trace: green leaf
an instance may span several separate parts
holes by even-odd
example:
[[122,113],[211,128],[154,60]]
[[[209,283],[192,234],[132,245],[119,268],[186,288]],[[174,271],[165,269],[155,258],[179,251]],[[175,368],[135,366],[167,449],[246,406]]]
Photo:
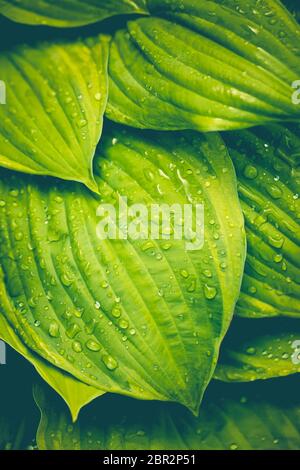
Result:
[[300,137],[299,126],[294,126],[289,129],[275,125],[267,127],[258,128],[248,131],[226,133],[224,137],[235,165],[239,184],[239,194],[245,218],[248,248],[248,254],[246,264],[241,296],[236,309],[238,315],[246,317],[266,317],[279,316],[300,317],[300,159]]
[[[77,419],[80,409],[95,398],[104,393],[79,381],[70,375],[54,367],[37,355],[26,346],[14,331],[3,314],[0,314],[0,339],[4,341],[29,361],[41,376],[64,400],[67,404],[69,408],[74,421]],[[1,309],[5,309],[7,313],[14,309],[6,295],[6,291],[3,287],[3,279],[0,285]]]
[[[42,450],[173,450],[253,450],[300,449],[299,379],[292,378],[286,381],[281,380],[244,385],[214,384],[209,388],[208,395],[204,401],[199,418],[195,418],[182,408],[168,404],[138,402],[130,399],[107,396],[101,398],[84,410],[75,426],[71,424],[69,415],[62,402],[46,390],[39,388],[35,388],[35,398],[41,410],[41,420],[37,436],[38,447]],[[279,392],[274,395],[274,387]]]
[[110,91],[108,107],[106,113],[110,119],[136,127],[162,130],[193,129],[204,131],[240,129],[275,121],[296,120],[300,118],[300,107],[292,103],[293,90],[292,85],[300,77],[300,28],[293,18],[279,2],[271,0],[263,3],[251,0],[245,5],[242,1],[240,8],[236,1],[226,0],[222,2],[202,0],[164,1],[150,1],[149,6],[156,14],[166,14],[168,19],[144,18],[129,22],[127,29],[117,32],[111,46],[109,70],[110,80]]
[[145,0],[60,0],[58,3],[57,0],[44,0],[40,1],[32,0],[0,0],[0,13],[12,20],[20,23],[36,25],[43,25],[59,27],[73,27],[85,25],[97,22],[114,15],[122,14],[145,13],[147,12]]
[[225,340],[221,350],[221,354],[215,374],[215,378],[226,381],[242,382],[284,376],[300,372],[300,325],[299,321],[291,319],[261,319],[257,320],[241,319],[235,319]]
[[[184,404],[196,414],[203,393],[214,371],[220,344],[229,326],[240,289],[245,257],[245,242],[243,218],[237,195],[235,173],[224,143],[218,135],[147,133],[141,134],[116,128],[106,134],[98,151],[95,165],[100,197],[94,195],[81,186],[43,178],[26,177],[7,171],[1,173],[0,224],[0,261],[4,274],[7,294],[14,308],[6,308],[0,296],[0,306],[6,318],[29,348],[57,367],[66,371],[83,382],[101,390],[133,396],[138,398],[176,401]],[[187,251],[187,240],[132,240],[100,240],[95,232],[100,221],[96,214],[100,203],[119,205],[119,196],[128,197],[128,204],[138,203],[150,208],[152,204],[205,204],[205,244],[201,250]]]
[[107,99],[107,68],[109,37],[100,36],[75,42],[41,43],[37,47],[21,46],[11,51],[0,53],[1,79],[6,85],[6,104],[0,106],[0,165],[10,169],[34,174],[55,176],[68,180],[80,181],[93,190],[97,190],[92,171],[92,163],[96,147],[102,131],[103,117]]

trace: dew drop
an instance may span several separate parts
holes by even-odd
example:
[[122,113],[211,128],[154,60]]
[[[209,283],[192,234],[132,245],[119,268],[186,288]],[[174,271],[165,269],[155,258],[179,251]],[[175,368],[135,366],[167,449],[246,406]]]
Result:
[[249,347],[246,349],[246,353],[249,355],[254,355],[256,353],[256,349],[253,347]]
[[102,357],[102,360],[104,364],[107,368],[108,370],[113,371],[118,367],[118,363],[113,357],[108,354],[104,354]]
[[123,329],[127,329],[129,325],[128,321],[124,319],[120,319],[118,323],[120,328]]
[[51,337],[55,338],[59,336],[59,326],[57,322],[51,322],[49,326],[48,332]]
[[119,318],[121,315],[121,311],[119,307],[114,307],[112,310],[112,316],[116,318]]
[[183,278],[187,279],[189,277],[189,273],[185,270],[183,268],[180,272],[180,274]]
[[74,280],[69,274],[65,273],[63,273],[60,278],[62,283],[67,287],[70,287],[74,281]]
[[247,179],[251,179],[252,180],[256,178],[258,174],[258,172],[257,168],[251,165],[247,165],[244,171],[244,175]]
[[80,342],[79,341],[75,341],[72,343],[72,347],[74,351],[74,352],[78,353],[82,352],[82,346]]
[[66,330],[66,335],[71,339],[73,339],[80,331],[80,329],[78,325],[74,323],[73,322]]
[[275,254],[273,258],[274,262],[279,263],[283,260],[283,256],[280,254]]
[[282,196],[282,191],[278,186],[274,185],[268,185],[267,187],[267,191],[270,196],[274,199],[280,199]]
[[217,289],[214,287],[210,286],[207,284],[205,284],[204,289],[204,294],[205,296],[208,300],[212,300],[216,297],[217,293]]
[[100,350],[101,349],[101,345],[97,342],[93,340],[88,340],[86,343],[86,347],[91,351],[96,352]]

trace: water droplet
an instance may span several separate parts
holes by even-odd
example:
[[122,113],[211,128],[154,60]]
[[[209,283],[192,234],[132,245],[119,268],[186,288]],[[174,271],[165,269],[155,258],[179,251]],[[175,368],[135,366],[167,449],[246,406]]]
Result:
[[256,349],[253,347],[249,347],[246,349],[246,353],[249,355],[254,355],[256,353]]
[[217,293],[217,289],[214,287],[210,286],[207,284],[205,284],[204,289],[204,294],[205,296],[208,300],[212,300],[216,297]]
[[48,332],[51,337],[55,338],[59,336],[59,326],[57,322],[51,322],[49,326]]
[[87,126],[88,123],[86,119],[80,119],[77,123],[77,125],[80,129],[86,126]]
[[96,352],[100,350],[101,349],[101,345],[97,342],[93,340],[88,340],[86,344],[86,347],[91,351]]
[[283,256],[280,254],[275,254],[273,258],[274,262],[279,263],[283,260]]
[[248,290],[248,291],[250,294],[254,294],[258,291],[257,290],[255,286],[250,286]]
[[276,237],[276,238],[270,235],[269,237],[268,235],[268,240],[269,244],[275,248],[281,249],[283,246],[284,242],[284,238],[280,236]]
[[274,185],[268,185],[266,189],[267,189],[268,194],[274,199],[280,199],[282,196],[282,191],[278,186]]
[[124,319],[120,319],[118,323],[120,328],[123,329],[127,329],[129,325],[128,321]]
[[87,334],[92,334],[94,332],[96,324],[97,324],[97,321],[94,319],[90,320],[85,326],[85,330]]
[[208,278],[211,278],[212,276],[212,274],[210,270],[206,269],[203,271],[204,276]]
[[189,277],[189,273],[185,270],[183,268],[180,272],[180,274],[183,278],[187,279]]
[[75,341],[72,343],[72,347],[74,351],[78,353],[82,352],[82,346],[80,342],[79,341]]
[[60,278],[62,283],[67,287],[70,287],[74,281],[74,278],[69,275],[70,274],[64,273],[63,273]]
[[190,284],[187,289],[188,292],[191,293],[195,291],[196,287],[196,281],[194,278]]
[[154,248],[154,246],[153,242],[149,240],[150,241],[145,242],[142,246],[142,251],[145,252],[149,250]]
[[20,241],[22,240],[24,236],[23,232],[19,231],[15,233],[15,239],[16,241]]
[[247,165],[244,171],[244,175],[247,179],[251,179],[252,180],[256,178],[258,174],[258,172],[257,168],[251,165]]
[[73,322],[66,330],[66,335],[71,339],[73,339],[80,331],[80,329],[78,325],[74,323]]
[[104,364],[110,371],[114,371],[118,366],[118,362],[111,356],[109,354],[105,354],[102,356],[102,360]]
[[112,310],[112,314],[115,318],[119,318],[121,316],[121,312],[120,308],[115,306]]

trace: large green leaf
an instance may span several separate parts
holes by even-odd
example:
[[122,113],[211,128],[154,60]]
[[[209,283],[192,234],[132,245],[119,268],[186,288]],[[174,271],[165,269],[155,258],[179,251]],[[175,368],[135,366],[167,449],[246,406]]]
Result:
[[92,160],[102,131],[103,117],[107,99],[107,67],[109,38],[102,36],[73,42],[51,43],[43,43],[35,47],[21,46],[11,51],[0,53],[1,80],[6,84],[6,105],[0,105],[0,166],[29,173],[56,176],[64,179],[82,182],[92,190],[97,190],[92,171]]
[[155,13],[167,15],[168,19],[144,18],[129,22],[127,30],[117,31],[111,47],[109,71],[110,79],[110,92],[107,115],[110,119],[137,127],[164,130],[173,129],[195,129],[203,131],[237,129],[279,120],[300,119],[300,107],[292,103],[293,90],[292,85],[300,77],[300,28],[293,18],[279,2],[272,0],[266,2],[248,1],[246,7],[242,1],[240,6],[234,0],[216,1],[199,0],[167,1],[156,0],[148,3]]
[[237,306],[236,313],[241,316],[251,317],[280,316],[300,317],[300,171],[300,135],[299,126],[293,126],[290,130],[276,125],[250,130],[223,134],[236,168],[239,184],[239,194],[246,221],[248,252],[241,296]]
[[[244,226],[236,188],[236,180],[232,164],[222,140],[217,134],[136,134],[131,131],[114,129],[103,139],[95,166],[101,197],[95,196],[80,185],[20,175],[5,170],[1,173],[0,224],[1,229],[0,262],[6,279],[1,284],[0,306],[6,318],[29,348],[57,367],[68,372],[78,379],[101,390],[120,393],[140,398],[179,401],[197,413],[201,398],[214,370],[221,341],[228,328],[239,293],[245,258]],[[95,232],[99,221],[96,212],[100,202],[119,205],[119,195],[128,197],[128,204],[143,203],[148,208],[153,204],[205,204],[205,244],[201,250],[187,251],[186,240],[99,240]],[[6,308],[7,296],[14,308]]]
[[45,25],[59,27],[71,27],[91,24],[112,16],[120,14],[141,13],[146,13],[146,4],[145,0],[53,0],[44,0],[40,1],[32,0],[0,0],[0,13],[6,16],[10,19],[21,23],[37,25]]
[[284,376],[300,372],[300,321],[291,319],[261,319],[257,320],[241,319],[235,319],[231,326],[230,330],[222,346],[220,359],[215,374],[215,378],[227,381],[251,381],[259,379],[267,379],[275,377]]
[[[84,410],[76,425],[72,426],[68,413],[62,403],[45,389],[35,389],[36,400],[41,410],[42,417],[37,436],[38,447],[42,450],[52,449],[91,450],[137,450],[141,449],[152,450],[237,450],[300,449],[300,427],[299,378],[293,378],[286,381],[277,380],[261,384],[231,385],[227,384],[219,384],[209,388],[208,396],[204,401],[199,418],[195,418],[183,409],[169,404],[145,403],[128,399],[108,396],[101,398]],[[278,393],[274,395],[274,387]]]

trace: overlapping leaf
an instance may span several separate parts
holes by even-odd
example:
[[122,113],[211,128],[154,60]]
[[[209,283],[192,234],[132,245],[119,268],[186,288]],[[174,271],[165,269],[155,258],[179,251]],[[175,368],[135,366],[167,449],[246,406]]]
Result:
[[[144,403],[124,398],[106,397],[101,398],[85,409],[76,425],[72,426],[67,410],[58,399],[44,389],[36,389],[35,394],[42,416],[37,437],[39,449],[100,450],[137,450],[141,449],[154,450],[257,450],[298,449],[300,444],[299,379],[293,378],[283,382],[279,380],[261,384],[231,385],[219,384],[209,388],[208,396],[204,401],[199,418],[195,418],[181,408],[167,404]],[[274,396],[274,387],[279,392]]]
[[300,172],[300,137],[299,126],[294,126],[289,129],[275,125],[267,127],[257,128],[250,130],[223,134],[236,168],[239,184],[239,194],[246,222],[248,252],[241,295],[236,310],[237,315],[248,317],[262,317],[281,316],[300,317]]
[[71,27],[91,24],[112,16],[120,14],[141,13],[146,13],[146,0],[51,0],[35,1],[37,0],[0,0],[0,13],[6,16],[10,19],[21,23],[37,25],[45,25],[59,27]]
[[95,398],[102,394],[101,390],[95,388],[85,384],[59,369],[57,369],[37,355],[27,347],[17,335],[6,319],[3,313],[3,309],[9,311],[13,308],[5,294],[4,289],[1,293],[0,338],[8,344],[29,361],[35,368],[38,372],[57,393],[64,399],[68,406],[72,415],[73,420],[77,419],[80,409]]
[[202,0],[162,1],[158,0],[149,2],[150,10],[157,14],[166,15],[168,19],[144,18],[129,22],[127,30],[117,32],[111,47],[109,71],[110,79],[110,92],[107,115],[110,119],[137,127],[164,130],[173,129],[196,129],[202,131],[237,129],[279,120],[299,119],[300,108],[292,103],[292,83],[299,79],[300,72],[299,25],[279,2],[272,0],[262,3],[252,0],[246,3],[227,0],[222,2]]
[[259,379],[266,379],[293,374],[300,372],[300,324],[298,320],[288,319],[261,319],[257,320],[241,319],[235,319],[223,344],[221,355],[215,375],[217,379],[228,381],[251,381]]
[[82,182],[92,190],[97,190],[92,171],[92,160],[102,131],[103,117],[107,99],[107,67],[109,38],[101,36],[70,43],[43,43],[35,47],[21,46],[11,51],[1,53],[0,58],[1,79],[6,88],[6,104],[0,106],[0,165],[11,169],[29,173],[56,176],[64,179]]
[[[203,392],[213,373],[220,343],[230,323],[239,292],[244,263],[245,249],[242,214],[237,195],[235,177],[231,161],[222,140],[217,135],[179,134],[146,134],[143,138],[131,132],[113,130],[105,139],[98,153],[96,169],[101,198],[96,197],[79,185],[23,176],[7,171],[1,173],[0,223],[1,229],[1,263],[5,280],[1,285],[0,307],[6,318],[29,348],[57,367],[66,371],[83,382],[104,391],[116,392],[145,399],[159,399],[182,402],[196,413]],[[129,204],[142,203],[149,207],[153,204],[172,204],[205,203],[205,244],[202,250],[186,251],[187,240],[99,240],[95,232],[99,219],[95,215],[100,202],[118,205],[118,196],[126,196]],[[8,298],[13,307],[7,306]]]

